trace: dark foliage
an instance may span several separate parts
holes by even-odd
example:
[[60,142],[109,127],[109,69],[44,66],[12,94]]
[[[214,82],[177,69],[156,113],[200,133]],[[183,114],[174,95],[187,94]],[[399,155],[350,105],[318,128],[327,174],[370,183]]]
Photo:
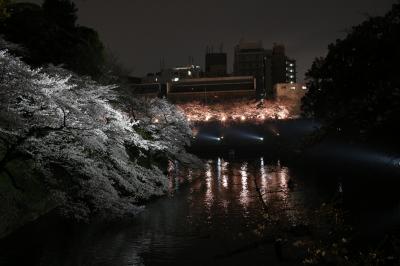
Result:
[[22,3],[8,4],[7,9],[8,15],[0,26],[0,33],[9,41],[22,45],[28,52],[20,55],[29,64],[36,66],[47,64],[61,65],[79,74],[88,75],[93,77],[97,77],[101,74],[104,62],[104,49],[97,32],[89,28],[76,25],[77,16],[76,14],[77,10],[74,4],[68,0],[45,0],[42,6],[29,3]]
[[305,115],[314,117],[324,122],[327,126],[328,132],[334,132],[357,139],[376,139],[390,137],[396,141],[398,133],[398,117],[400,110],[400,3],[396,3],[387,14],[381,17],[371,17],[359,25],[354,27],[344,39],[329,45],[328,53],[325,58],[317,58],[306,75],[309,89],[308,93],[303,100],[302,108]]
[[63,28],[74,28],[76,23],[77,17],[76,13],[77,9],[74,3],[68,0],[45,0],[42,6],[45,17],[49,20]]
[[11,1],[12,0],[0,0],[0,22],[1,22],[8,17],[9,17],[8,6],[10,5]]

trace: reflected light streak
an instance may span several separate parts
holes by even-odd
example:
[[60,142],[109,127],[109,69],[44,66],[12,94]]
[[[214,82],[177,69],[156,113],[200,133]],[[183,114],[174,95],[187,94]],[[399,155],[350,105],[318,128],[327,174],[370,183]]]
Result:
[[222,165],[221,169],[222,167],[222,174],[223,172],[222,180],[222,184],[224,188],[228,188],[228,177],[226,173],[227,172],[227,168],[229,163],[224,161],[223,161]]
[[285,167],[281,167],[283,168],[279,169],[278,175],[279,179],[279,184],[282,191],[280,194],[281,194],[282,199],[286,199],[288,196],[288,184],[287,186],[289,176],[288,175],[288,169]]
[[217,161],[217,175],[218,185],[220,182],[222,169],[221,166],[221,158],[218,158]]
[[240,172],[241,176],[242,189],[240,195],[240,201],[243,206],[244,207],[246,208],[248,206],[249,202],[248,180],[247,166],[248,166],[247,162],[246,162],[242,164]]
[[213,202],[212,182],[212,171],[210,162],[207,162],[206,165],[206,173],[205,171],[206,177],[206,188],[205,199],[205,203],[208,208],[210,208]]
[[260,162],[260,166],[261,182],[263,192],[265,192],[267,189],[267,176],[264,163],[264,159],[265,158],[261,157]]

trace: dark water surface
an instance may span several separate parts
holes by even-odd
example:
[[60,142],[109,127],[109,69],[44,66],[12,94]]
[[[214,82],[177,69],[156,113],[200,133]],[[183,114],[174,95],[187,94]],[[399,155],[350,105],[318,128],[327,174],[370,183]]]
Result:
[[197,179],[189,173],[173,175],[170,180],[169,196],[153,201],[137,218],[129,222],[112,224],[71,225],[52,218],[44,218],[24,228],[0,242],[0,265],[111,265],[115,266],[130,265],[292,265],[300,262],[279,259],[273,242],[268,240],[268,234],[273,234],[273,228],[261,237],[258,229],[265,219],[265,213],[256,187],[260,188],[264,200],[268,205],[268,211],[278,213],[282,223],[292,226],[300,225],[311,210],[332,199],[339,197],[343,199],[345,208],[350,214],[350,221],[356,225],[361,235],[372,242],[389,230],[395,230],[400,223],[400,209],[396,176],[385,175],[380,169],[364,171],[348,166],[334,165],[316,166],[259,157],[248,159],[227,159],[217,157],[207,161],[205,170]]

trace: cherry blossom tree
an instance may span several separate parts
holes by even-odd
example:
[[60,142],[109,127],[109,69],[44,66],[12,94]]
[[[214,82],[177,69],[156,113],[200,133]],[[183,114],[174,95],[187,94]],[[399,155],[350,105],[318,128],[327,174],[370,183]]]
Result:
[[116,217],[135,213],[141,209],[143,202],[154,196],[159,196],[165,193],[168,181],[167,177],[168,161],[179,160],[188,164],[198,163],[195,157],[186,153],[185,146],[189,144],[191,132],[184,116],[180,111],[163,99],[136,99],[116,92],[116,86],[108,86],[100,85],[88,78],[83,78],[61,68],[33,69],[3,49],[0,53],[0,176],[9,179],[16,189],[24,190],[23,184],[19,184],[20,178],[13,167],[16,161],[22,161],[41,178],[53,200],[58,205],[61,212],[69,217],[85,220],[96,214],[105,217]]

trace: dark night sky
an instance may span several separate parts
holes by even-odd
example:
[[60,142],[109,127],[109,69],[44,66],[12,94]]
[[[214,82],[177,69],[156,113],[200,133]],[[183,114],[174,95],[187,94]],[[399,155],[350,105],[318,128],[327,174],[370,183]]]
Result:
[[[232,71],[233,57],[233,48],[242,37],[248,40],[262,40],[265,48],[271,47],[274,42],[285,44],[289,56],[297,59],[298,64],[299,80],[302,80],[305,72],[310,66],[315,57],[325,55],[328,44],[339,38],[343,37],[346,31],[366,18],[366,14],[373,15],[381,15],[388,11],[395,0],[233,0],[115,0],[75,0],[79,10],[79,24],[91,27],[98,31],[104,43],[119,57],[121,62],[133,70],[132,75],[141,76],[148,72],[155,72],[159,70],[160,58],[164,57],[166,67],[187,64],[189,56],[193,56],[196,63],[204,67],[204,56],[207,45],[214,45],[214,51],[223,43],[224,51],[228,53],[228,67]],[[41,4],[40,0],[33,1]]]

